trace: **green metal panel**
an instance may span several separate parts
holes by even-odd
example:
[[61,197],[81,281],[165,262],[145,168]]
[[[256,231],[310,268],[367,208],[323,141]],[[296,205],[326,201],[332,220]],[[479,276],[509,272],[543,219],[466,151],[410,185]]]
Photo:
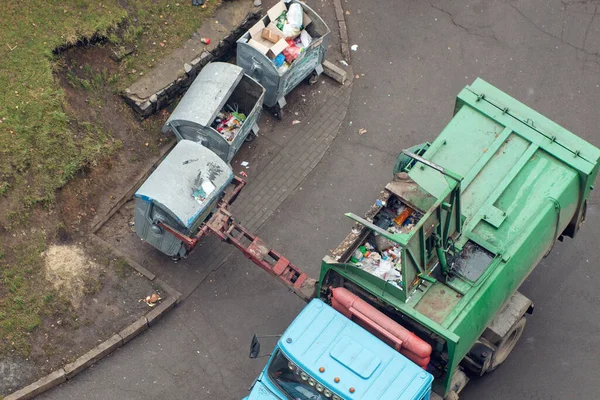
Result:
[[[600,150],[482,80],[478,79],[458,94],[454,117],[421,157],[464,178],[460,183],[460,196],[451,197],[457,182],[423,163],[415,163],[407,174],[420,188],[411,190],[429,206],[419,224],[410,234],[388,236],[404,246],[403,282],[407,287],[416,282],[411,291],[405,292],[357,268],[347,265],[322,263],[322,279],[328,270],[332,269],[447,340],[448,363],[446,375],[440,384],[444,392],[448,390],[452,373],[503,304],[518,288],[543,256],[550,250],[559,236],[578,223],[583,207],[598,173]],[[459,252],[469,240],[491,253],[492,260],[475,281],[459,276],[447,281],[429,279],[425,283],[418,276],[422,270],[429,272],[438,261],[434,251],[429,260],[423,245],[432,231],[443,237],[446,232],[453,238]],[[460,216],[448,216],[448,210],[460,209]]]

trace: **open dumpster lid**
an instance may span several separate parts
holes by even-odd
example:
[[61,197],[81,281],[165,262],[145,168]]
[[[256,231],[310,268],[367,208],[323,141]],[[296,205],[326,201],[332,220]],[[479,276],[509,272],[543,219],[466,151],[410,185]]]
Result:
[[220,195],[233,178],[233,173],[231,169],[223,160],[210,150],[198,143],[186,140],[181,140],[137,191],[134,196],[158,205],[168,212],[184,226],[190,228],[214,198]]
[[237,85],[243,76],[243,69],[233,64],[218,62],[208,64],[202,69],[179,103],[161,130],[165,133],[169,130],[170,126],[189,125],[197,125],[209,127],[217,115],[221,110]]

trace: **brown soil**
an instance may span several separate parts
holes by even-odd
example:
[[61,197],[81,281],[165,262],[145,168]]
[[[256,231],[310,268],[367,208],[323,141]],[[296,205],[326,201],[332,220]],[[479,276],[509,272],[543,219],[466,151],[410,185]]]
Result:
[[[117,151],[110,150],[102,161],[85,167],[65,187],[58,191],[56,202],[48,209],[39,208],[32,211],[27,225],[36,227],[0,232],[0,241],[6,250],[26,245],[33,235],[41,233],[47,246],[41,257],[41,272],[32,288],[53,285],[57,294],[43,316],[43,321],[29,336],[30,347],[28,356],[17,355],[18,351],[0,355],[0,396],[8,394],[73,360],[122,329],[149,311],[149,307],[139,300],[152,293],[155,289],[150,281],[138,274],[126,262],[94,247],[87,239],[92,227],[102,219],[135,182],[137,178],[158,158],[159,150],[170,138],[162,137],[160,127],[168,115],[164,113],[141,122],[123,101],[109,77],[119,72],[119,64],[111,58],[112,52],[108,45],[100,44],[95,46],[74,47],[61,54],[63,68],[55,74],[66,94],[65,110],[71,119],[72,128],[76,137],[91,125],[109,134]],[[78,85],[81,80],[92,82],[96,82],[92,88]],[[6,263],[18,263],[8,252],[5,258]],[[4,297],[0,286],[0,298]]]

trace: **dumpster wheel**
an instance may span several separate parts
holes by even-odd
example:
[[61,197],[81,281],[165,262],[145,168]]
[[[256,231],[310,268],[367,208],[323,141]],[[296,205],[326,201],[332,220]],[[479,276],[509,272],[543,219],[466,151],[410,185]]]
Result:
[[281,106],[278,105],[280,104],[276,104],[275,106],[271,108],[271,111],[273,114],[278,120],[282,120],[283,118],[283,110]]
[[519,321],[516,322],[513,326],[500,341],[497,346],[497,350],[493,353],[491,364],[486,372],[490,372],[494,370],[502,364],[506,360],[520,338],[524,330],[526,323],[526,318],[522,317]]
[[309,76],[307,81],[309,85],[313,85],[318,82],[319,76],[319,75],[316,70],[313,70]]

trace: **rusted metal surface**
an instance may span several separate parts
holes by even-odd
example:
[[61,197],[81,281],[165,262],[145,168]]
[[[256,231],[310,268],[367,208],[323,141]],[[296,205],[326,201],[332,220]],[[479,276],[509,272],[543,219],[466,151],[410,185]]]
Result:
[[183,242],[190,252],[195,247],[200,238],[208,234],[213,234],[223,241],[233,245],[249,259],[257,265],[272,275],[279,278],[281,282],[288,287],[301,298],[307,302],[314,297],[316,286],[316,281],[310,278],[302,271],[279,253],[272,249],[261,239],[236,222],[232,214],[228,211],[228,207],[233,203],[247,182],[235,176],[233,183],[235,188],[227,193],[209,220],[202,225],[194,237],[190,237],[178,231],[165,223],[160,223],[160,227],[171,233]]
[[461,298],[462,296],[446,285],[439,283],[435,285],[432,285],[414,308],[419,312],[434,321],[441,324],[454,308]]

